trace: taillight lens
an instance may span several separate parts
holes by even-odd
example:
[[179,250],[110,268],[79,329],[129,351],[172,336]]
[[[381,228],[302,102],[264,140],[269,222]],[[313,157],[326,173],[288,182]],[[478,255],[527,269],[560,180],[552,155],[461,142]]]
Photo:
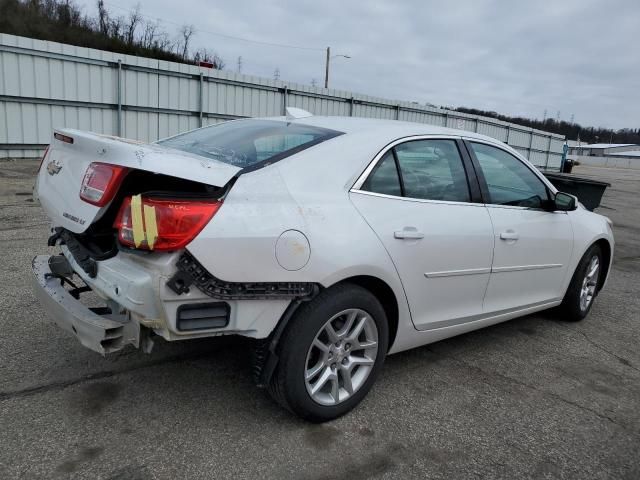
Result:
[[222,201],[210,201],[143,197],[138,195],[131,197],[126,197],[121,207],[113,227],[118,228],[118,238],[121,244],[138,249],[167,251],[181,249],[194,239],[214,215],[222,205]]
[[124,177],[128,169],[124,167],[116,165],[94,162],[89,165],[84,176],[80,192],[80,198],[89,203],[100,207],[104,206],[112,200]]

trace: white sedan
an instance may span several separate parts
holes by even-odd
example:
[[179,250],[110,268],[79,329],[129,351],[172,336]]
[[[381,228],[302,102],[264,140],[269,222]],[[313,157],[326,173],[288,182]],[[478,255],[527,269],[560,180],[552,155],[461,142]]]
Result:
[[[50,317],[87,347],[105,355],[130,344],[149,352],[157,336],[169,341],[234,334],[254,338],[256,383],[267,388],[279,403],[309,421],[327,421],[348,412],[364,398],[381,369],[385,356],[558,305],[567,320],[580,320],[588,314],[610,271],[614,243],[609,219],[584,209],[572,196],[559,192],[524,158],[507,145],[486,136],[420,124],[357,118],[319,117],[291,108],[287,117],[236,120],[192,131],[151,144],[72,130],[56,130],[37,177],[36,196],[53,223],[49,245],[61,245],[61,255],[34,257],[34,289]],[[77,299],[92,290],[105,305],[88,309]]]

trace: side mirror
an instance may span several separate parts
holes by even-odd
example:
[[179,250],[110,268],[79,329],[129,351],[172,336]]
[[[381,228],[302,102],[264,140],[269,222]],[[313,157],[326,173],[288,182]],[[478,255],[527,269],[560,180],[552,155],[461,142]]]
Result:
[[553,202],[555,211],[571,211],[576,210],[577,206],[577,200],[575,196],[562,192],[557,192]]

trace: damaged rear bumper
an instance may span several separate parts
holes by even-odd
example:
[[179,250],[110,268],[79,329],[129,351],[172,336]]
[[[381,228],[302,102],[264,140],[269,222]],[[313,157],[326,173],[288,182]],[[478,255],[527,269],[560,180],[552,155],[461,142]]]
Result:
[[53,276],[49,264],[50,255],[39,255],[34,258],[32,262],[33,277],[32,278],[35,294],[49,316],[60,328],[76,336],[82,345],[103,355],[119,350],[129,344],[139,347],[140,342],[140,325],[136,322],[129,320],[127,316],[114,313],[101,314],[84,305],[71,295],[62,285],[60,278]]

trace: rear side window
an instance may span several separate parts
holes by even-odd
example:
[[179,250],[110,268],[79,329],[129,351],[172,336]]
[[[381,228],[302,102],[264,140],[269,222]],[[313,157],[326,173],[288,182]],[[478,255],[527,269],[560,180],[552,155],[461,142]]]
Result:
[[417,140],[406,142],[398,145],[386,153],[363,184],[361,190],[418,199],[446,201],[469,202],[470,196],[467,179],[462,160],[454,140]]
[[421,199],[464,202],[470,202],[470,197],[466,175],[461,157],[454,140],[417,140],[404,143],[395,147],[403,182],[406,197]]
[[361,190],[384,194],[398,196],[402,196],[401,186],[395,162],[392,151],[388,151],[377,165],[363,184]]
[[227,122],[189,132],[157,142],[158,144],[243,168],[256,168],[280,160],[324,141],[342,134],[343,132],[307,125],[274,120],[260,120],[248,119]]

